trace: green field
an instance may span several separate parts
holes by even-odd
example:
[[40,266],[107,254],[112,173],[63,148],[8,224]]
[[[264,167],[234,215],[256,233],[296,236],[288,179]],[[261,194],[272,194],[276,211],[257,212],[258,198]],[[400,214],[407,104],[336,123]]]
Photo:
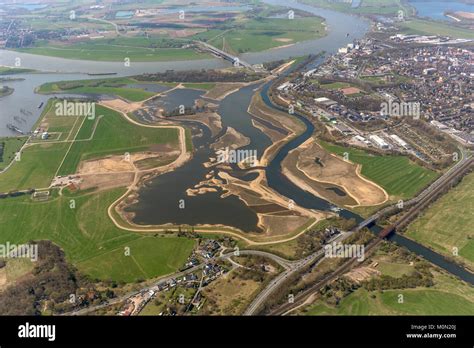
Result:
[[390,276],[396,278],[400,277],[406,274],[410,274],[413,270],[413,266],[408,265],[410,264],[399,263],[389,262],[378,260],[377,259],[378,264],[377,269],[379,271],[384,275]]
[[401,23],[400,26],[404,33],[409,34],[435,35],[448,36],[454,38],[470,39],[474,39],[474,31],[466,28],[460,28],[453,25],[446,24],[439,21],[432,21],[417,19],[406,21]]
[[89,94],[96,94],[117,96],[133,102],[142,101],[155,95],[155,93],[146,91],[138,88],[129,88],[125,86],[128,84],[132,84],[139,83],[135,80],[130,78],[112,78],[110,79],[100,79],[54,82],[44,84],[38,89],[38,93],[48,94],[62,92],[66,93]]
[[0,174],[0,192],[10,192],[8,191],[36,188],[34,189],[44,188],[49,186],[63,158],[67,151],[69,144],[64,143],[58,144],[40,144],[28,147],[22,151],[20,161],[16,162],[5,172]]
[[[474,271],[474,232],[473,228],[474,224],[474,174],[469,174],[463,179],[461,183],[438,200],[426,210],[422,214],[419,218],[412,223],[407,229],[406,235],[411,238],[445,255],[461,261],[467,264]],[[453,255],[453,248],[457,248],[459,256]]]
[[206,90],[210,90],[216,86],[216,84],[212,83],[183,83],[183,85],[185,88],[196,89]]
[[113,45],[107,43],[102,40],[97,40],[84,43],[78,43],[66,46],[56,46],[45,44],[44,46],[16,49],[20,52],[64,58],[68,59],[102,61],[124,61],[127,57],[132,65],[135,62],[172,61],[192,60],[210,58],[208,54],[195,52],[193,49],[175,48],[152,48],[153,42],[148,46],[142,47],[128,43]]
[[3,152],[0,156],[0,171],[6,167],[15,157],[15,155],[20,149],[26,141],[28,137],[6,137],[4,138],[0,138],[0,145],[4,144],[3,145]]
[[0,66],[0,75],[6,75],[17,74],[34,72],[36,70],[31,69],[19,68],[15,68],[3,66]]
[[303,0],[302,2],[318,7],[327,8],[338,11],[357,14],[370,14],[393,15],[397,14],[399,10],[403,10],[407,14],[413,14],[413,9],[408,5],[402,4],[401,0],[362,0],[360,6],[353,8],[350,2],[341,2],[325,0]]
[[[0,200],[0,224],[2,228],[0,235],[0,243],[23,243],[33,240],[49,239],[63,248],[69,261],[76,265],[78,269],[94,278],[122,281],[133,281],[163,275],[174,271],[183,264],[194,245],[194,241],[189,239],[173,237],[163,237],[143,236],[139,234],[123,231],[115,227],[107,215],[107,207],[123,193],[125,189],[116,189],[93,194],[83,194],[63,196],[56,195],[47,202],[33,202],[30,197],[19,197]],[[70,209],[70,199],[75,199],[76,208]],[[126,246],[130,251],[130,256],[125,255]]]
[[[389,290],[381,292],[376,291],[370,292],[364,289],[359,289],[354,292],[343,299],[337,307],[333,307],[319,301],[308,310],[307,315],[471,315],[474,311],[474,303],[470,300],[460,295],[442,291],[427,289],[417,289]],[[404,298],[404,303],[398,303],[398,297],[401,293]]]
[[[70,174],[75,172],[80,161],[83,160],[101,157],[112,154],[122,154],[143,151],[149,149],[151,145],[168,143],[169,144],[177,144],[178,140],[178,133],[177,129],[163,129],[142,127],[129,123],[117,112],[101,106],[96,106],[96,113],[98,117],[102,116],[99,121],[92,140],[86,141],[74,142],[69,151],[59,171],[58,175],[63,175]],[[86,139],[90,137],[92,124],[95,120],[86,119],[81,129],[78,134],[78,139]]]
[[324,89],[333,90],[337,90],[343,88],[351,87],[352,86],[348,83],[342,82],[333,82],[335,83],[324,84],[320,85],[320,88]]
[[[42,120],[49,123],[49,130],[53,130],[61,133],[57,143],[50,143],[35,139],[31,145],[22,150],[20,161],[16,162],[5,172],[0,174],[0,192],[8,192],[14,190],[48,188],[58,169],[58,175],[74,174],[80,161],[104,156],[112,154],[124,154],[147,150],[153,145],[162,144],[178,145],[178,131],[174,129],[164,129],[141,127],[127,122],[119,113],[99,105],[96,108],[97,120],[91,120],[73,116],[54,116],[54,111],[50,102],[44,112]],[[90,140],[96,121],[97,125],[94,133],[94,137]],[[64,141],[74,139],[81,140],[73,143]]]
[[414,196],[437,177],[437,173],[428,169],[422,167],[410,161],[408,157],[402,156],[391,156],[373,155],[357,149],[347,148],[321,141],[321,145],[327,150],[341,156],[346,152],[349,154],[349,161],[362,165],[361,173],[364,177],[374,182],[384,188],[391,197],[396,198],[406,199]]
[[299,18],[295,17],[294,19],[282,18],[262,18],[247,20],[234,23],[232,29],[215,29],[195,35],[194,39],[208,41],[211,45],[229,52],[235,54],[247,52],[256,52],[285,45],[292,44],[302,41],[319,38],[325,35],[325,30],[322,19],[318,17],[307,17]]

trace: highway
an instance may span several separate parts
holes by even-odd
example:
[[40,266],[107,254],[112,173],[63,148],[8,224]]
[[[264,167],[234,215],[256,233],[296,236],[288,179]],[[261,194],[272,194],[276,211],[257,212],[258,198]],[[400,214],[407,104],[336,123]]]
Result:
[[[244,313],[244,315],[255,315],[266,300],[287,278],[294,274],[298,272],[315,261],[320,257],[324,255],[324,250],[323,248],[302,259],[292,263],[290,267],[273,279],[270,282],[257,296],[251,303]],[[354,232],[344,232],[331,240],[327,243],[340,242],[350,236]]]
[[[455,179],[464,173],[474,163],[474,159],[469,153],[463,153],[461,160],[454,166],[440,177],[415,198],[406,202],[404,207],[411,206],[410,210],[405,214],[394,224],[382,232],[366,249],[366,256],[379,244],[381,240],[397,228],[405,225],[413,219],[424,208],[448,185]],[[243,315],[255,315],[268,298],[287,278],[303,269],[325,254],[323,248],[302,259],[292,261],[268,252],[256,250],[241,250],[229,252],[210,259],[206,262],[214,262],[220,260],[225,260],[235,256],[246,255],[260,256],[271,259],[286,269],[272,280],[257,296],[251,303]],[[296,295],[293,303],[286,303],[270,313],[277,316],[285,313],[304,302],[308,297],[327,283],[335,279],[346,272],[353,266],[355,259],[349,259],[330,275],[301,293]],[[84,315],[113,304],[121,302],[143,291],[149,290],[157,285],[199,270],[204,267],[205,262],[184,271],[175,273],[162,278],[151,285],[110,300],[106,303],[63,314],[64,315]],[[343,233],[333,238],[329,243],[340,242],[367,225],[367,221],[374,221],[384,214],[399,209],[395,206],[390,206],[382,210],[363,221],[351,231]],[[318,262],[322,261],[324,256]]]
[[[466,153],[464,157],[454,166],[434,182],[425,190],[415,198],[411,200],[414,205],[396,222],[382,231],[366,248],[365,253],[366,258],[373,252],[383,239],[398,228],[405,226],[410,222],[439,195],[446,186],[451,184],[453,180],[464,174],[474,164],[474,158]],[[309,288],[298,294],[294,298],[293,303],[286,303],[273,310],[269,315],[283,315],[302,304],[314,293],[326,284],[333,281],[353,267],[356,259],[349,259],[332,273]],[[263,292],[258,295],[260,304],[259,305],[263,304],[269,294]],[[364,220],[354,231],[359,230],[359,227],[365,223]],[[250,313],[255,313],[256,308],[252,308],[253,312]]]
[[207,43],[200,41],[194,41],[195,44],[199,47],[210,52],[215,55],[220,57],[231,62],[235,65],[237,66],[241,66],[252,70],[255,71],[254,67],[250,64],[244,61],[239,58],[219,49]]
[[105,303],[62,314],[63,315],[72,315],[76,316],[88,314],[102,308],[119,303],[144,291],[150,290],[158,285],[169,281],[173,279],[179,278],[202,269],[206,263],[214,262],[228,259],[232,257],[243,255],[250,255],[259,256],[271,259],[280,265],[286,270],[292,269],[299,266],[297,265],[304,260],[291,261],[278,256],[271,253],[257,250],[237,250],[239,251],[234,251],[211,258],[205,263],[202,263],[186,270],[169,275],[161,278],[152,284],[145,287],[139,290],[133,291],[119,297],[112,299]]

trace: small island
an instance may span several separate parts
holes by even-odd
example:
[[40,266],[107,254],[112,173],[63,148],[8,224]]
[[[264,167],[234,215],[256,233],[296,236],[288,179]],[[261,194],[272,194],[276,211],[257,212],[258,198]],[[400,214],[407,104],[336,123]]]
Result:
[[9,95],[13,93],[14,89],[10,87],[6,86],[0,86],[0,97],[8,96]]

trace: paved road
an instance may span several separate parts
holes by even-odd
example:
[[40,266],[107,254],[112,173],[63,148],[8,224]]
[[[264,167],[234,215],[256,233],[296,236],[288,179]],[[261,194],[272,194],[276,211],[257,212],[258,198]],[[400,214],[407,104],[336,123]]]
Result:
[[[303,259],[297,261],[292,263],[290,268],[286,270],[270,281],[270,282],[257,296],[251,303],[244,313],[244,315],[255,315],[259,309],[270,295],[289,277],[309,265],[320,257],[324,255],[324,249],[321,249]],[[348,237],[354,233],[352,232],[345,232],[330,240],[329,243],[340,242]]]
[[[199,270],[204,267],[205,263],[202,263],[186,270],[169,275],[159,279],[158,281],[139,290],[134,291],[110,300],[106,303],[66,313],[62,315],[85,315],[99,309],[104,308],[113,304],[119,303],[144,291],[148,291],[159,284],[164,283],[173,279],[179,278]],[[295,261],[288,260],[274,254],[268,252],[256,250],[239,250],[238,253],[234,251],[211,258],[206,262],[214,262],[220,260],[225,260],[240,255],[249,255],[260,256],[271,259],[280,265],[286,270],[293,269],[299,265],[299,263],[306,259]]]

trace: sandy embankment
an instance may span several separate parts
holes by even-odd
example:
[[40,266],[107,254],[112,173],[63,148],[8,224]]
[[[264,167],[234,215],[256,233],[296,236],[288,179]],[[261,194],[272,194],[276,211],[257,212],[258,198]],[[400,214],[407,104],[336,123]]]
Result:
[[[302,172],[310,179],[320,183],[336,185],[340,187],[352,198],[358,203],[349,207],[360,206],[371,206],[383,204],[389,199],[388,194],[378,185],[362,177],[360,173],[360,166],[344,160],[334,155],[329,153],[318,144],[311,138],[298,148],[300,152],[297,161],[296,169]],[[295,183],[307,185],[286,170],[285,174]],[[319,195],[327,199],[327,196],[320,193]]]

